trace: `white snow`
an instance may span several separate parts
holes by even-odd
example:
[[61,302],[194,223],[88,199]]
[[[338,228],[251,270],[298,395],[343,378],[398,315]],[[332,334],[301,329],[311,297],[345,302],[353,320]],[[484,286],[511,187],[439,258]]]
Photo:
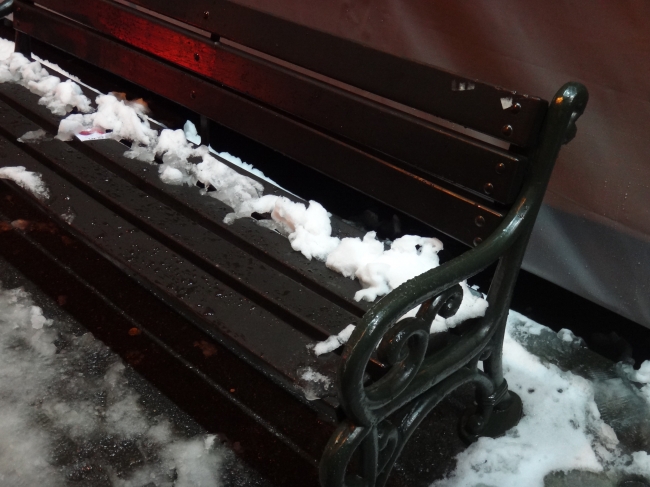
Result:
[[201,138],[198,134],[196,127],[192,121],[187,120],[183,128],[184,133],[187,140],[192,143],[197,145],[201,145]]
[[373,301],[379,296],[386,294],[408,280],[439,265],[438,252],[444,247],[439,239],[407,235],[393,241],[389,249],[385,250],[383,242],[377,241],[375,232],[369,232],[362,238],[346,238],[342,239],[336,249],[327,256],[326,265],[347,277],[357,277],[365,288],[356,293],[355,300],[362,300]]
[[628,364],[625,364],[622,366],[627,375],[630,380],[636,382],[640,384],[650,384],[650,359],[642,363],[638,370],[634,370],[632,366]]
[[237,166],[249,173],[254,175],[261,179],[286,192],[295,196],[295,195],[282,186],[272,179],[266,176],[263,172],[256,168],[251,164],[247,163],[243,161],[238,157],[234,156],[227,152],[218,152],[211,147],[208,149],[213,153],[232,164]]
[[308,208],[302,203],[292,201],[285,197],[267,195],[259,198],[252,198],[240,205],[236,212],[228,215],[224,221],[231,223],[238,218],[249,216],[253,213],[270,214],[273,222],[267,222],[267,226],[287,236],[293,249],[302,253],[306,258],[311,259],[325,260],[328,254],[338,246],[339,240],[331,236],[332,229],[330,219],[330,214],[318,203],[310,200]]
[[23,188],[31,192],[39,198],[49,198],[49,193],[45,183],[41,180],[41,175],[27,170],[24,166],[6,166],[4,167],[0,167],[0,179],[6,179],[11,180]]
[[29,131],[27,132],[17,139],[18,142],[25,143],[25,142],[32,143],[41,141],[47,139],[47,134],[44,129],[40,129],[33,131]]
[[70,80],[62,82],[60,78],[49,74],[39,61],[31,61],[19,53],[12,52],[14,43],[0,38],[0,83],[9,82],[20,84],[41,97],[38,103],[45,106],[57,115],[64,116],[76,107],[78,111],[86,113],[92,110],[90,100],[84,96],[79,85]]
[[94,128],[100,128],[106,131],[111,131],[113,138],[130,140],[139,145],[147,146],[157,139],[157,132],[151,128],[147,116],[146,118],[147,106],[140,100],[128,101],[115,92],[107,95],[99,95],[96,99],[97,110],[92,113],[71,115],[61,121],[57,138],[64,141],[71,140],[74,135],[85,130],[90,130]]
[[310,367],[307,367],[299,371],[299,376],[301,380],[301,385],[298,386],[303,392],[307,400],[311,401],[316,400],[331,392],[332,382],[330,378],[314,370]]
[[335,350],[347,342],[355,328],[355,325],[351,324],[345,328],[337,335],[333,335],[327,338],[325,341],[317,343],[313,348],[313,351],[316,356],[331,352],[331,351]]
[[[215,445],[214,436],[201,434],[190,438],[179,432],[165,415],[146,412],[139,396],[128,384],[123,363],[107,347],[87,333],[82,334],[65,322],[44,316],[42,309],[34,303],[28,293],[21,289],[5,290],[0,284],[0,485],[19,487],[68,485],[73,480],[84,481],[83,485],[96,485],[90,476],[100,467],[110,484],[117,487],[140,487],[152,482],[159,487],[218,487],[224,448],[219,444]],[[109,456],[119,457],[124,444],[132,444],[127,464],[120,463]],[[175,483],[169,474],[174,469],[177,477]],[[158,452],[153,456],[146,454],[147,450]]]
[[456,470],[447,478],[434,483],[432,487],[480,486],[497,487],[544,487],[544,476],[555,471],[584,470],[590,472],[626,472],[650,476],[650,464],[646,452],[638,452],[628,455],[622,451],[615,433],[610,426],[603,422],[594,399],[593,383],[570,372],[564,372],[554,365],[542,362],[539,358],[525,350],[513,336],[521,336],[540,329],[540,325],[511,310],[504,345],[504,372],[510,388],[522,397],[525,417],[501,439],[481,438],[459,455]]

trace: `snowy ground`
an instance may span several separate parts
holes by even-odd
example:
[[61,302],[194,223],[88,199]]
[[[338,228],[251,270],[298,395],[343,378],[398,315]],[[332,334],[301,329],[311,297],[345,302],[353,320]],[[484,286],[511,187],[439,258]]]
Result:
[[[173,407],[116,355],[44,298],[10,286],[0,287],[0,485],[5,486],[172,486],[265,485],[264,481],[240,465],[230,450]],[[581,486],[611,486],[636,473],[650,478],[650,458],[643,450],[650,450],[650,385],[640,386],[650,380],[650,362],[638,372],[600,359],[582,346],[581,341],[566,331],[558,334],[512,311],[505,343],[506,376],[511,387],[523,398],[525,415],[519,425],[499,440],[483,438],[459,455],[456,470],[446,479],[434,483],[434,487]],[[1,266],[3,279],[9,279],[8,267]]]
[[[197,426],[180,428],[171,415],[147,407],[133,372],[97,340],[61,315],[45,313],[23,289],[0,289],[0,485],[46,485],[211,486],[237,481],[241,486],[260,482],[258,478],[232,475],[233,454],[213,437],[203,434]],[[650,478],[650,384],[650,363],[645,363],[639,371],[598,361],[567,330],[556,334],[514,312],[510,316],[504,351],[506,376],[511,388],[523,398],[525,418],[502,439],[483,438],[459,455],[456,470],[434,486],[491,486],[614,485],[627,476],[640,475]],[[101,132],[134,141],[126,155],[137,164],[152,164],[155,157],[162,158],[159,175],[165,183],[212,186],[216,191],[208,193],[232,206],[231,223],[254,212],[271,214],[270,228],[288,236],[288,244],[308,258],[316,258],[346,276],[358,279],[364,287],[355,298],[373,300],[411,277],[438,265],[439,241],[410,235],[389,243],[378,241],[372,231],[363,239],[337,239],[332,236],[328,212],[316,202],[306,205],[275,196],[263,196],[263,186],[229,168],[212,156],[207,148],[190,145],[183,130],[157,132],[150,126],[143,103],[102,94],[92,103],[75,83],[50,75],[41,65],[11,54],[6,40],[0,44],[0,82],[17,82],[41,96],[40,103],[64,117],[75,107],[79,113],[63,118],[57,137],[65,141],[84,132]],[[484,314],[486,303],[466,286],[464,318]],[[34,186],[39,183],[16,168],[4,168],[0,175]],[[191,156],[202,158],[199,164],[187,162]],[[438,331],[455,323],[437,325]]]
[[[31,294],[20,287],[0,285],[0,487],[60,486],[187,487],[214,487],[224,485],[268,485],[253,473],[243,470],[232,452],[214,435],[208,435],[105,346],[39,293]],[[0,261],[0,280],[14,284],[24,282],[8,265]]]

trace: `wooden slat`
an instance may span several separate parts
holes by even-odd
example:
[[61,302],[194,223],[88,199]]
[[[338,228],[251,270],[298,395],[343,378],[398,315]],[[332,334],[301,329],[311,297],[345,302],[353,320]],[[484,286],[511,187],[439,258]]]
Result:
[[[252,364],[274,381],[280,381],[299,398],[304,398],[294,385],[299,379],[299,369],[309,365],[331,377],[335,375],[336,355],[318,358],[308,352],[306,346],[314,341],[309,335],[287,323],[283,317],[278,317],[192,261],[149,234],[151,229],[141,228],[112,210],[123,211],[114,199],[121,191],[110,186],[117,185],[119,179],[111,177],[104,188],[95,188],[91,183],[98,183],[103,170],[62,142],[51,141],[32,146],[25,145],[26,152],[15,146],[5,148],[5,152],[27,169],[39,173],[52,195],[50,199],[38,203],[54,218],[73,209],[75,216],[67,228],[93,248],[98,253],[105,256],[137,282],[202,330]],[[13,131],[34,130],[36,126],[12,115],[12,109],[0,110],[0,136],[15,138]],[[155,205],[151,205],[150,211],[143,214],[141,224],[156,217]],[[315,409],[332,407],[326,402],[312,405]],[[28,154],[37,146],[39,150],[38,160]],[[137,190],[131,189],[137,200]],[[143,204],[148,204],[148,198],[144,198]],[[169,232],[179,230],[171,227]]]
[[[480,193],[484,191],[486,184],[492,184],[490,198],[505,204],[511,203],[517,194],[525,167],[525,158],[494,147],[354,95],[340,89],[288,70],[231,47],[212,42],[187,30],[183,30],[130,8],[103,0],[92,2],[71,2],[64,0],[44,0],[41,4],[96,30],[197,73],[271,106],[361,145],[391,156],[412,170],[421,171],[423,175],[437,176]],[[494,169],[501,164],[499,172]],[[22,12],[17,17],[20,23]]]
[[[232,290],[233,295],[239,294],[251,301],[251,308],[262,307],[313,338],[322,339],[336,333],[355,320],[356,316],[348,313],[329,302],[326,298],[274,269],[239,247],[181,214],[172,207],[158,201],[90,158],[57,141],[36,144],[30,149],[49,161],[50,166],[91,194],[101,195],[103,203],[137,226],[140,230],[152,235],[178,253],[213,275]],[[0,110],[7,114],[2,119],[0,129],[17,138],[26,131],[18,124],[24,118],[0,100]],[[130,236],[124,234],[121,241],[127,240]],[[8,126],[5,120],[12,120],[12,125]],[[190,282],[187,292],[193,292]],[[210,206],[210,199],[203,204]]]
[[[358,282],[347,279],[340,279],[340,275],[328,269],[320,262],[306,259],[287,244],[286,238],[274,232],[264,231],[251,219],[242,219],[233,225],[224,224],[223,219],[233,209],[218,200],[200,195],[199,190],[190,190],[186,187],[169,185],[162,182],[156,170],[147,164],[123,157],[126,147],[115,140],[103,140],[83,143],[79,141],[69,142],[75,149],[97,161],[101,161],[109,169],[152,197],[173,208],[232,243],[269,267],[321,295],[338,307],[342,308],[352,315],[359,317],[368,309],[370,303],[354,301],[353,296],[360,288]],[[0,101],[25,114],[45,129],[56,133],[60,119],[43,106],[37,104],[38,96],[15,84],[0,84]],[[363,233],[332,217],[333,234],[340,238],[358,236]],[[296,200],[294,196],[263,181],[257,181],[265,187],[264,194],[274,194]],[[227,160],[222,163],[229,165]]]
[[[228,127],[310,166],[321,172],[410,215],[469,245],[478,237],[485,239],[496,227],[504,215],[439,185],[426,180],[273,110],[206,81],[197,76],[152,58],[134,49],[95,33],[84,27],[41,9],[21,4],[20,20],[16,26],[18,30],[43,41],[50,43],[75,56],[104,68],[160,95],[180,103],[192,110],[209,117],[218,113],[219,122]],[[475,226],[475,221],[480,215],[485,221],[482,227]]]
[[[192,25],[260,51],[376,94],[522,146],[531,146],[534,142],[548,103],[543,100],[461,77],[415,61],[394,56],[355,42],[297,24],[282,18],[241,5],[229,0],[194,0],[190,2],[179,2],[175,0],[131,0],[137,5]],[[510,97],[522,107],[518,114],[501,108],[501,97]],[[474,85],[472,90],[454,91],[452,87],[469,81]],[[503,137],[502,128],[509,123],[514,129],[510,137]]]

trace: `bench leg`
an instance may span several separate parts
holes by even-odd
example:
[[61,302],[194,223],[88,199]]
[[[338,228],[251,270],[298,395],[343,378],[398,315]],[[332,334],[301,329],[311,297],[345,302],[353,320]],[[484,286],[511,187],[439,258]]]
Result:
[[494,387],[494,393],[487,397],[481,389],[477,390],[476,399],[477,407],[469,408],[461,420],[460,430],[462,438],[468,443],[475,442],[481,435],[493,438],[502,436],[510,429],[518,424],[523,414],[523,407],[521,399],[516,393],[509,391],[507,382],[503,375],[502,360],[503,336],[505,329],[505,320],[493,339],[490,355],[483,363],[485,373],[492,380]]
[[481,391],[477,391],[476,407],[468,409],[461,423],[461,435],[466,442],[470,443],[477,440],[479,436],[498,437],[503,435],[508,430],[517,425],[523,414],[523,406],[520,397],[513,392],[508,390],[507,382],[504,378],[502,360],[505,331],[513,291],[529,238],[529,233],[525,233],[513,247],[501,258],[493,279],[488,296],[488,300],[494,311],[494,319],[498,325],[482,356],[484,371],[493,382],[494,394],[485,398]]

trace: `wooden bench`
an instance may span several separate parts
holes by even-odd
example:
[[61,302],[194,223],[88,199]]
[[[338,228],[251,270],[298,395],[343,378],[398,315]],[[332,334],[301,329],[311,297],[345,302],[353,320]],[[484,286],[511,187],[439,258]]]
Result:
[[[222,221],[231,208],[190,188],[164,185],[155,171],[122,156],[125,147],[116,141],[17,143],[1,149],[16,154],[14,164],[41,173],[53,197],[46,201],[37,200],[5,182],[0,210],[6,222],[19,218],[42,223],[48,231],[1,232],[3,255],[53,266],[50,273],[88,302],[68,302],[103,339],[118,333],[117,346],[127,353],[138,339],[162,353],[143,352],[139,365],[154,370],[170,362],[179,379],[164,392],[175,398],[192,397],[194,409],[209,417],[211,408],[226,408],[234,419],[246,416],[256,423],[250,435],[267,435],[281,462],[295,458],[319,469],[321,486],[384,485],[406,442],[427,414],[449,394],[464,384],[475,384],[477,406],[461,423],[462,434],[469,442],[481,435],[497,436],[517,423],[521,416],[521,399],[509,391],[500,362],[510,295],[559,149],[573,138],[589,95],[579,83],[567,83],[549,102],[451,74],[411,60],[399,58],[223,0],[164,1],[135,0],[138,10],[109,0],[86,2],[40,0],[37,4],[15,1],[16,50],[28,55],[35,46],[52,46],[183,106],[203,117],[202,137],[208,137],[208,120],[230,129],[465,244],[468,251],[407,282],[373,305],[351,299],[360,285],[292,251],[284,238],[247,219],[228,226]],[[59,120],[34,102],[34,96],[16,85],[0,85],[1,135],[11,140],[39,127],[54,132]],[[463,295],[458,284],[497,262],[485,315],[430,339],[429,325],[436,315],[452,316]],[[336,334],[352,322],[358,324],[344,350],[316,357],[306,346]],[[300,372],[309,367],[337,384],[315,401],[306,400]],[[335,217],[333,234],[340,237],[361,235],[359,230]],[[93,324],[91,306],[104,310],[112,321]],[[421,304],[418,316],[397,322],[401,316]],[[266,194],[289,195],[262,181]],[[234,431],[237,426],[216,422],[209,427]],[[68,225],[59,216],[73,210],[76,218]]]

